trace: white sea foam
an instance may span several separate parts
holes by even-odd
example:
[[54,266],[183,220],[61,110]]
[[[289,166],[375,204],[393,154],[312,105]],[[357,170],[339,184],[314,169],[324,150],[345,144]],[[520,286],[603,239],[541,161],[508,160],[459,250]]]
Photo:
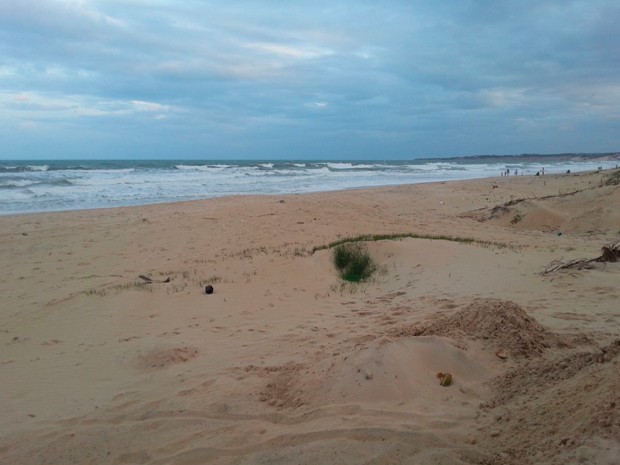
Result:
[[376,168],[378,165],[364,164],[342,163],[325,163],[330,168],[336,170],[340,170],[363,169],[369,169]]
[[182,165],[173,165],[177,170],[186,171],[220,171],[228,169],[231,165],[186,165],[180,164]]
[[32,171],[48,171],[49,167],[49,165],[28,165],[27,168]]
[[[338,190],[365,187],[498,176],[507,169],[517,169],[520,173],[533,175],[544,166],[540,163],[484,163],[470,164],[442,161],[433,161],[426,163],[404,162],[359,163],[351,162],[319,162],[289,163],[285,162],[195,163],[181,161],[168,162],[100,163],[95,162],[34,164],[15,165],[10,172],[7,164],[1,166],[5,171],[0,171],[0,215],[19,212],[82,209],[176,201],[244,194],[280,194]],[[615,167],[616,161],[604,162],[573,162],[551,163],[545,165],[545,173],[563,173],[567,170],[578,171]]]
[[35,181],[29,180],[0,180],[0,188],[5,187],[5,188],[18,187],[26,187],[35,184]]

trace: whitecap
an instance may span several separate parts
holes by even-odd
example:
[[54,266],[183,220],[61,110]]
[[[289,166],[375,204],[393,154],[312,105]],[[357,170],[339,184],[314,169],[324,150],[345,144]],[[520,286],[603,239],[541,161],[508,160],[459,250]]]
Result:
[[48,171],[49,167],[49,165],[27,165],[26,168],[31,171]]
[[379,167],[378,165],[374,164],[365,164],[343,163],[325,163],[329,168],[333,170],[356,170],[371,169]]
[[0,188],[21,188],[29,186],[30,186],[37,183],[36,182],[27,180],[0,180]]

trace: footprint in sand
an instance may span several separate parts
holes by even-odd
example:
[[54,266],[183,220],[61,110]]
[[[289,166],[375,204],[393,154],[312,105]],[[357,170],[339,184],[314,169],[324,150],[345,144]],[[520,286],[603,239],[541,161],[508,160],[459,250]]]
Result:
[[190,346],[186,346],[184,347],[176,347],[164,349],[156,349],[140,357],[139,358],[139,365],[143,368],[158,369],[177,364],[186,362],[198,356],[198,348]]

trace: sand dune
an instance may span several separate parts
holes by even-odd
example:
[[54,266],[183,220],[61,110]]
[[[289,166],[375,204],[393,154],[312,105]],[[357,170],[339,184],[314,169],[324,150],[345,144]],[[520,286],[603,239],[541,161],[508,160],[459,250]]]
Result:
[[[243,197],[132,208],[1,217],[2,308],[0,312],[0,462],[4,464],[210,464],[273,463],[616,464],[620,455],[620,361],[619,262],[584,271],[569,270],[540,275],[551,260],[598,256],[601,246],[620,238],[620,186],[603,186],[606,172],[566,176],[515,177],[293,196]],[[346,284],[337,276],[329,249],[313,250],[332,241],[363,234],[402,234],[412,236],[366,244],[379,269],[367,284]],[[441,387],[437,373],[451,373],[454,384]],[[208,283],[216,289],[210,296],[203,291]],[[147,284],[139,274],[161,281]]]
[[504,205],[487,210],[486,215],[479,216],[480,219],[489,220],[495,224],[516,229],[537,230],[547,232],[566,232],[578,234],[601,234],[619,232],[617,227],[620,222],[620,197],[617,186],[596,186],[590,181],[586,187],[582,185],[572,190],[558,188],[558,193],[539,197],[513,199]]

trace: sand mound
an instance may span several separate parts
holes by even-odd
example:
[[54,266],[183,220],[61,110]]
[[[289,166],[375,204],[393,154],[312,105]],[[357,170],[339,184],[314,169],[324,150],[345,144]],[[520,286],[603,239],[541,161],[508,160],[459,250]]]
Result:
[[[477,397],[475,392],[490,375],[485,367],[447,339],[435,336],[424,337],[374,340],[362,348],[354,349],[347,354],[325,360],[310,367],[293,364],[265,369],[273,374],[261,394],[261,400],[273,406],[293,408],[303,405],[319,406],[343,404],[386,404],[419,403],[430,412],[434,407],[443,411],[451,403],[445,399],[447,395],[461,402]],[[438,372],[451,373],[455,384],[449,387],[441,387],[437,376]]]
[[527,202],[521,206],[519,210],[510,217],[510,225],[518,228],[548,231],[553,231],[564,228],[567,223],[570,219],[560,211],[552,206],[547,206],[538,202]]
[[487,405],[491,406],[501,405],[516,396],[521,394],[526,390],[534,393],[547,387],[555,385],[574,377],[583,370],[593,365],[611,362],[620,354],[620,339],[597,351],[578,352],[543,363],[538,363],[524,366],[518,369],[509,371],[502,377],[502,381],[498,384],[500,388],[494,400]]
[[261,402],[264,402],[271,406],[280,407],[295,408],[304,404],[301,394],[295,387],[296,382],[302,373],[306,371],[305,365],[290,362],[279,366],[258,367],[251,365],[245,368],[245,372],[252,372],[262,377],[268,378],[269,382],[265,386],[259,393]]
[[526,199],[513,200],[494,207],[467,212],[461,216],[472,218],[482,222],[489,221],[493,224],[510,228],[545,231],[554,231],[558,230],[575,233],[615,233],[620,220],[620,205],[619,186],[612,187],[592,188],[572,193]]
[[143,368],[158,369],[185,362],[197,356],[199,350],[195,347],[173,347],[175,348],[157,349],[139,357],[139,365]]
[[617,396],[620,391],[620,379],[617,375],[620,361],[620,339],[611,344],[596,351],[579,352],[546,361],[533,360],[511,371],[494,381],[497,391],[496,398],[482,406],[488,420],[482,428],[482,446],[497,454],[497,463],[514,464],[550,464],[581,463],[616,464],[620,453],[620,403]]
[[393,336],[417,336],[438,335],[450,337],[456,341],[461,347],[466,347],[466,339],[491,341],[496,345],[499,354],[504,352],[514,357],[527,357],[540,354],[555,341],[556,336],[533,319],[517,304],[511,301],[495,299],[477,299],[466,308],[450,316],[428,324],[417,325],[396,330]]

